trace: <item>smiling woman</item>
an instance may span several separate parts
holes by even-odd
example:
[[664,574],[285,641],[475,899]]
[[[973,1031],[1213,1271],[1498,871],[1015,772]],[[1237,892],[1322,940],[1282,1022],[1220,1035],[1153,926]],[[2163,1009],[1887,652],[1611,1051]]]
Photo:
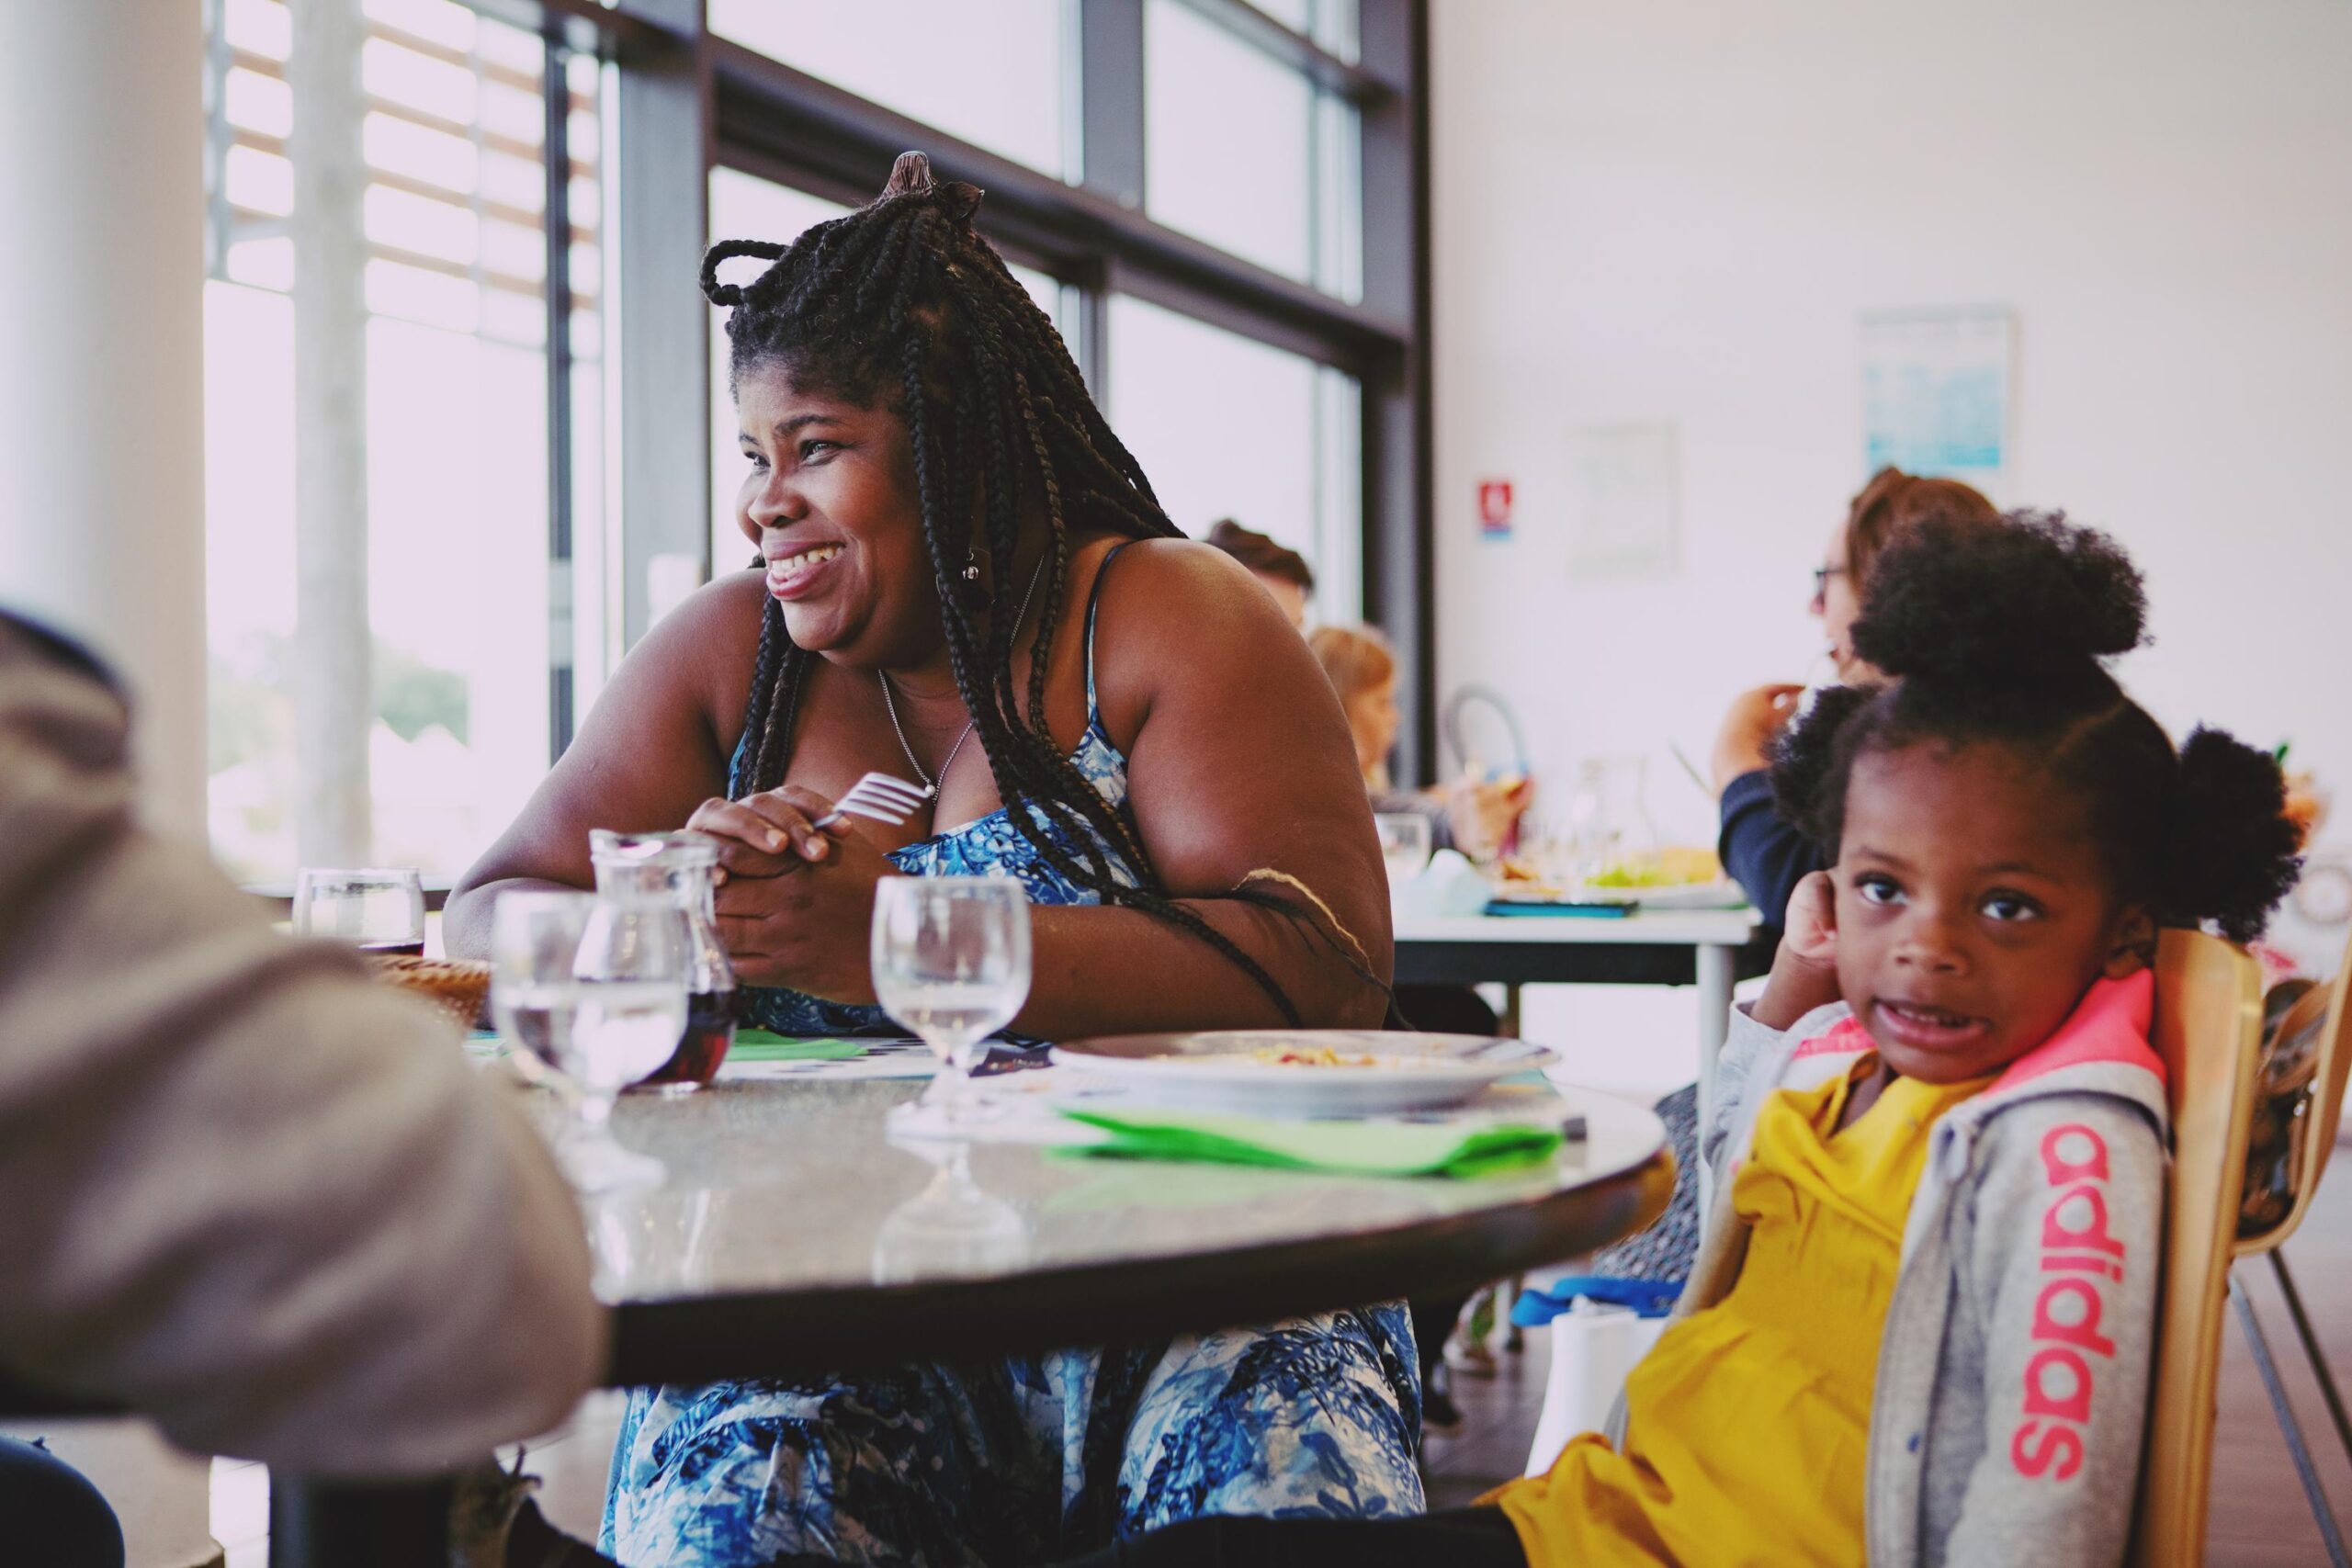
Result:
[[[1035,983],[1014,1029],[1040,1038],[1277,1023],[1374,1025],[1385,1011],[1390,942],[1385,874],[1340,706],[1302,640],[1239,565],[1180,536],[1091,400],[1056,329],[971,224],[981,194],[904,155],[878,201],[781,245],[730,241],[710,251],[702,287],[729,314],[730,377],[745,462],[734,518],[762,562],[700,591],[632,652],[537,796],[449,900],[451,951],[480,951],[498,889],[588,883],[587,830],[692,828],[720,845],[719,921],[754,1020],[790,1032],[893,1029],[874,1004],[865,939],[880,878],[986,872],[1018,877],[1035,907]],[[883,1557],[1035,1561],[1190,1512],[1417,1510],[1418,1388],[1400,1305],[1233,1333],[861,1380],[639,1393],[622,1433],[607,1532],[622,1555],[718,1565],[875,1541]],[[870,770],[913,779],[926,795],[904,825],[816,824]],[[741,256],[771,264],[748,284],[720,282],[719,268]],[[848,1430],[824,1411],[885,1412]]]

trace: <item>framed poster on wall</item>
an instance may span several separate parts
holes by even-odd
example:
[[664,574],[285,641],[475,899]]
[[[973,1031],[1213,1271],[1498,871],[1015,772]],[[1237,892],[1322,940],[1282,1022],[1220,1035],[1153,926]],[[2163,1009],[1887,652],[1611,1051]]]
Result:
[[1973,485],[2001,504],[2009,504],[2013,468],[2017,314],[2007,308],[1959,308],[1870,313],[1861,320],[1861,370],[1864,475],[1891,465],[1918,475],[1953,478]]

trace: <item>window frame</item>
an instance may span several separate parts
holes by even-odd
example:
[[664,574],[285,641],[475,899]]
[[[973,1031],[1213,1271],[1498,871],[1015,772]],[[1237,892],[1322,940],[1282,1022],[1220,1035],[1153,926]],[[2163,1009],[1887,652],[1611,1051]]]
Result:
[[1430,362],[1428,0],[1358,0],[1356,60],[1348,60],[1243,0],[1180,0],[1188,8],[1302,73],[1356,110],[1361,299],[1353,302],[1252,264],[1148,218],[1144,202],[1144,0],[1085,0],[1078,6],[1079,177],[1070,182],[989,152],[707,31],[702,0],[469,0],[473,6],[616,63],[619,81],[605,213],[613,308],[606,313],[620,528],[613,625],[626,646],[649,625],[648,574],[655,555],[691,555],[709,572],[708,329],[704,301],[678,282],[695,274],[706,231],[708,174],[718,164],[854,206],[880,188],[899,151],[921,146],[943,175],[971,181],[989,192],[979,226],[1008,256],[1077,287],[1084,302],[1074,350],[1091,386],[1104,387],[1112,345],[1103,328],[1109,296],[1123,292],[1344,371],[1359,382],[1363,612],[1389,633],[1402,658],[1400,773],[1426,779],[1436,759],[1432,459]]

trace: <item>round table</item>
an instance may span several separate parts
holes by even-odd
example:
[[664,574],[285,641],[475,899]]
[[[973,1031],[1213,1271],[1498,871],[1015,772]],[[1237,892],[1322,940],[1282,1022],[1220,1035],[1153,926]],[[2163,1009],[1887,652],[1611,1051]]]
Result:
[[[614,1386],[830,1371],[1053,1348],[1264,1321],[1374,1301],[1460,1290],[1587,1251],[1641,1228],[1666,1207],[1674,1176],[1661,1125],[1648,1111],[1603,1096],[1565,1091],[1587,1130],[1540,1168],[1476,1180],[1367,1179],[1236,1167],[1077,1158],[1029,1145],[892,1143],[887,1112],[921,1090],[915,1080],[831,1081],[817,1077],[798,1081],[725,1081],[680,1099],[627,1098],[615,1115],[618,1136],[671,1167],[662,1187],[582,1202],[600,1262],[599,1293],[615,1306],[616,1346],[605,1380]],[[273,1564],[367,1568],[440,1561],[446,1553],[447,1484],[340,1483],[275,1476],[271,1500]],[[0,1404],[49,1415],[78,1407],[0,1385]],[[551,1094],[529,1092],[529,1114],[552,1132],[567,1112]],[[936,1222],[958,1215],[989,1222],[978,1238]]]
[[[1645,1110],[1608,1097],[1566,1091],[1587,1130],[1540,1168],[1474,1180],[1361,1178],[1240,1167],[1087,1158],[1032,1145],[892,1142],[885,1117],[921,1089],[917,1082],[812,1079],[726,1082],[680,1099],[627,1098],[615,1116],[618,1138],[670,1166],[662,1188],[590,1201],[584,1207],[600,1261],[599,1293],[617,1309],[609,1383],[619,1385],[809,1373],[950,1357],[1016,1352],[1261,1322],[1368,1302],[1464,1289],[1586,1252],[1647,1224],[1667,1204],[1674,1172],[1659,1122]],[[533,1114],[549,1126],[563,1114],[553,1097],[535,1093]]]

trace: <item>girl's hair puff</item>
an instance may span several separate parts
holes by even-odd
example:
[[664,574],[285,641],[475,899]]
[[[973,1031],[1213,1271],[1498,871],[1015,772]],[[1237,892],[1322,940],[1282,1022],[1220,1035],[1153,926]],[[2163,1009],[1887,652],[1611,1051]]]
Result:
[[1871,571],[1853,633],[1855,652],[1891,677],[1885,685],[1825,692],[1775,744],[1770,780],[1781,812],[1834,853],[1841,840],[1846,790],[1857,757],[1919,745],[2002,744],[2029,759],[2079,801],[2121,898],[2146,904],[2162,925],[2214,924],[2232,940],[2251,941],[2294,880],[2300,863],[2278,762],[2220,731],[2200,727],[2178,750],[2154,718],[2121,691],[2104,663],[2144,641],[2145,603],[2141,573],[2106,534],[2066,525],[2062,514],[2016,512],[1994,525],[1927,518],[1888,547]]

